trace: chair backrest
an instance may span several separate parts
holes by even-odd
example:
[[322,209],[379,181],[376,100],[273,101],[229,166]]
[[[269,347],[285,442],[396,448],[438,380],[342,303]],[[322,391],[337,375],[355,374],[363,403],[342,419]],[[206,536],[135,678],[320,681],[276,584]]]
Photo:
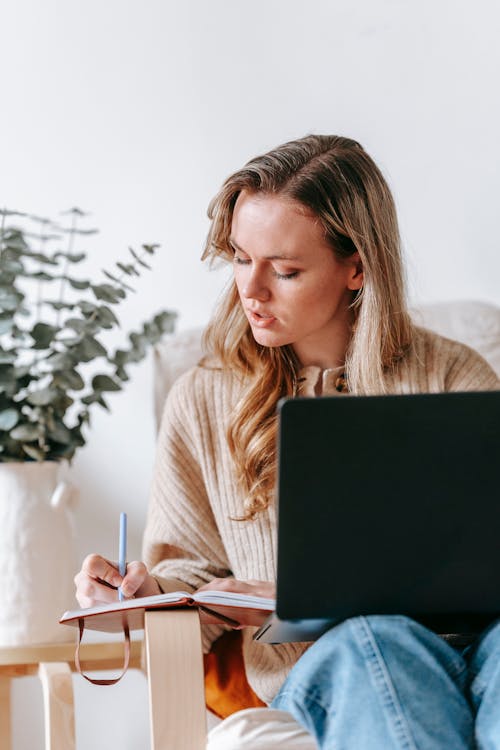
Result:
[[[455,301],[423,305],[412,310],[413,319],[417,324],[435,331],[442,335],[464,343],[478,351],[500,375],[500,307],[490,303],[470,301]],[[203,329],[198,328],[168,335],[155,348],[155,375],[154,379],[156,424],[159,425],[166,396],[174,381],[184,372],[198,362],[202,355],[201,337]]]

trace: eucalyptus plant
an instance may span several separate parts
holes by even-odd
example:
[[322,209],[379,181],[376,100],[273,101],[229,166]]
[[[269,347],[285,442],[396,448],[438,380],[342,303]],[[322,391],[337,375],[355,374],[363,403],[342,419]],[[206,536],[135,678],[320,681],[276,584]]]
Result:
[[86,444],[85,429],[90,421],[90,410],[97,404],[108,410],[107,395],[120,390],[128,379],[128,365],[143,360],[149,347],[158,342],[164,333],[173,331],[176,315],[170,311],[161,311],[135,331],[129,333],[126,345],[111,352],[100,339],[101,333],[120,325],[114,309],[134,290],[129,281],[150,267],[148,261],[158,246],[144,243],[139,251],[129,248],[126,261],[116,263],[116,271],[103,270],[104,278],[97,284],[76,274],[74,268],[87,257],[87,253],[75,250],[75,242],[97,231],[78,227],[84,213],[75,207],[67,212],[70,221],[63,225],[44,218],[6,210],[0,211],[0,461],[37,461],[71,459],[76,449]]

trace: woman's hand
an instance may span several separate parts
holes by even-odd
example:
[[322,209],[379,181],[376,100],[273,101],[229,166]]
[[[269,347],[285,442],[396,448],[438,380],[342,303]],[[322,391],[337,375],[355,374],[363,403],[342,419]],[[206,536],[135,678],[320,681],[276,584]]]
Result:
[[155,578],[149,574],[145,565],[139,561],[134,561],[127,564],[126,575],[122,578],[118,571],[118,565],[96,554],[91,554],[85,558],[81,569],[74,578],[76,589],[76,597],[81,607],[85,608],[117,601],[118,596],[117,589],[121,585],[123,595],[127,598],[155,595],[162,593]]
[[276,595],[276,588],[274,583],[256,580],[241,581],[232,577],[216,578],[199,588],[198,591],[209,590],[219,590],[245,594],[258,597],[274,599]]

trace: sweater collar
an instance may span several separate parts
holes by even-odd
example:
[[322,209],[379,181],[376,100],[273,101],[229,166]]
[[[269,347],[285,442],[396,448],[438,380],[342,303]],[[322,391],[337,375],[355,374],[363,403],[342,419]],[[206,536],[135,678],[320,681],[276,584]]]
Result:
[[297,395],[305,397],[336,395],[347,392],[347,387],[345,382],[343,366],[332,368],[323,369],[318,366],[310,365],[300,369],[298,373],[298,380]]

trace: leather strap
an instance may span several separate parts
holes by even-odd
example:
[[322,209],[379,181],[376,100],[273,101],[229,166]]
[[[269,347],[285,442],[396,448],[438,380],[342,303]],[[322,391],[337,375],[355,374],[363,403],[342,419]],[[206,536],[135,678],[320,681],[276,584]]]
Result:
[[128,669],[130,658],[130,635],[128,623],[124,617],[123,620],[124,646],[124,665],[121,673],[117,678],[109,679],[98,679],[92,678],[85,674],[81,667],[79,651],[85,629],[84,618],[79,618],[78,622],[79,626],[79,635],[75,653],[75,665],[77,670],[86,680],[95,685],[114,685],[122,678]]

